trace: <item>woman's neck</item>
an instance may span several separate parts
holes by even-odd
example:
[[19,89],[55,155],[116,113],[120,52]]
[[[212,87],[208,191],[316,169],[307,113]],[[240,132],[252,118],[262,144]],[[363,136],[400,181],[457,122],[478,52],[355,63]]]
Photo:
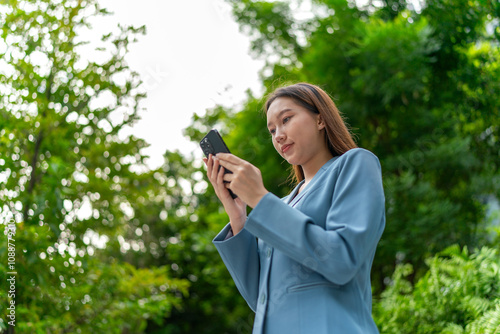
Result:
[[315,156],[314,158],[307,162],[307,164],[301,165],[304,175],[304,183],[299,190],[299,191],[305,187],[312,179],[322,166],[331,159],[333,158],[333,156],[328,149],[327,151],[320,155]]
[[297,194],[301,192],[313,178],[322,166],[330,160],[334,156],[328,151],[324,154],[318,155],[312,159],[307,164],[301,165],[302,169],[304,173],[304,183],[298,188]]

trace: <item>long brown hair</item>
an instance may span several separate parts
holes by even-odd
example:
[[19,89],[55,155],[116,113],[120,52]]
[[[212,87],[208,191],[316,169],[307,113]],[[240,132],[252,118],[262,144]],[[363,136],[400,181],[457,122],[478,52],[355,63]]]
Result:
[[[325,124],[325,138],[329,150],[333,156],[338,156],[343,154],[349,150],[357,147],[347,126],[341,114],[330,96],[323,90],[319,87],[308,83],[299,83],[292,85],[279,88],[269,95],[265,104],[265,113],[267,114],[270,106],[277,98],[286,97],[293,99],[295,102],[304,107],[312,113],[320,115]],[[293,170],[290,176],[298,183],[304,179],[304,173],[301,165],[293,165]]]

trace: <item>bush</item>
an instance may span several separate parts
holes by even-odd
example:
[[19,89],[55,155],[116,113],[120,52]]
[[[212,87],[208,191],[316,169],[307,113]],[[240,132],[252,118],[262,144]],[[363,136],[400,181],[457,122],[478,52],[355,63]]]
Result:
[[481,333],[500,333],[500,256],[497,250],[485,246],[478,251],[470,253],[466,247],[461,250],[458,246],[453,246],[425,261],[430,269],[413,287],[406,277],[413,275],[413,267],[408,264],[399,265],[394,274],[391,286],[382,293],[381,298],[374,306],[374,316],[381,333]]

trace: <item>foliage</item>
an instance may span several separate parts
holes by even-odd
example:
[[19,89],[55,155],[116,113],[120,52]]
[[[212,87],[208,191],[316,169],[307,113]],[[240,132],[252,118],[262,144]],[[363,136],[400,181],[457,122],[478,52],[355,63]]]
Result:
[[[133,226],[134,211],[142,213],[147,204],[141,205],[151,188],[159,187],[159,183],[146,180],[144,157],[141,151],[147,143],[131,136],[120,139],[121,130],[138,120],[139,103],[145,96],[138,75],[129,69],[124,59],[130,43],[145,32],[144,28],[121,27],[118,34],[103,35],[99,62],[82,56],[84,43],[78,33],[90,27],[90,18],[108,13],[93,1],[7,1],[0,4],[1,37],[0,112],[0,216],[3,222],[16,221],[17,230],[15,235],[17,280],[15,297],[17,321],[15,329],[21,332],[39,333],[92,332],[100,333],[143,332],[149,321],[161,324],[174,307],[179,307],[189,285],[188,280],[171,278],[172,267],[163,265],[139,269],[140,263],[129,264],[112,254],[146,250],[137,239],[132,243],[125,240]],[[5,328],[5,307],[9,302],[3,282],[0,288],[1,319],[0,330]],[[7,259],[7,237],[1,232],[0,243],[0,258]],[[2,262],[0,279],[6,283],[6,262]]]
[[497,249],[485,247],[471,254],[465,247],[462,251],[457,245],[448,248],[426,261],[430,269],[414,286],[405,278],[412,274],[413,269],[410,264],[399,265],[393,276],[392,285],[383,292],[380,300],[375,305],[374,313],[381,333],[409,333],[497,333],[500,329],[500,255]]

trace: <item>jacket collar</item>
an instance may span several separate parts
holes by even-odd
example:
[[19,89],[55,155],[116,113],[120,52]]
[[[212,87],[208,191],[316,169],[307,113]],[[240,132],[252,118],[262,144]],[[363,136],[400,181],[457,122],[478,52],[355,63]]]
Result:
[[293,207],[308,193],[310,189],[314,188],[315,185],[320,177],[329,167],[339,156],[335,156],[326,162],[318,171],[313,177],[312,179],[298,195],[297,193],[300,187],[305,181],[305,180],[300,181],[299,183],[288,197],[286,203]]

